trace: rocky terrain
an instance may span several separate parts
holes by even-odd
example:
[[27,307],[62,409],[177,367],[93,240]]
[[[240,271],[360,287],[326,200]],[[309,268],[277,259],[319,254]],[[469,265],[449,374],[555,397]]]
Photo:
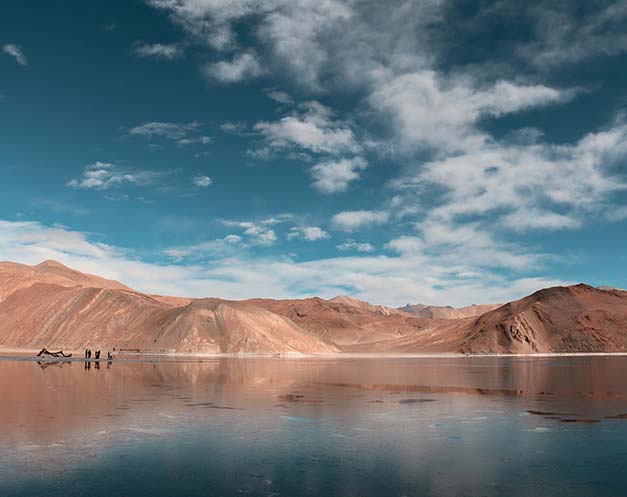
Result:
[[556,287],[544,289],[520,300],[509,303],[479,317],[473,323],[460,350],[469,353],[499,352],[504,353],[569,352],[618,352],[627,351],[627,292],[611,288],[603,289],[580,284],[568,287]]
[[144,294],[133,290],[120,283],[76,271],[53,261],[47,261],[34,267],[7,262],[0,263],[0,347],[79,351],[88,347],[92,349],[171,353],[235,353],[306,354],[354,352],[381,353],[459,352],[472,354],[499,353],[588,352],[610,352],[627,351],[627,292],[611,288],[595,288],[585,285],[544,289],[520,300],[501,305],[478,305],[462,308],[415,305],[397,309],[372,304],[344,296],[326,300],[317,297],[297,300],[254,299],[243,301],[229,301],[215,298],[195,299]]

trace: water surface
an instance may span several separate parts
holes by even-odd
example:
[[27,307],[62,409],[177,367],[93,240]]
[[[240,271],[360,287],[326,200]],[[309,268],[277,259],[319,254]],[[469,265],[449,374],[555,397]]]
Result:
[[343,359],[219,359],[196,362],[117,362],[86,366],[81,362],[40,362],[0,359],[0,496],[231,496],[235,495],[274,496],[591,496],[627,495],[627,362],[627,357],[581,357],[519,358],[478,357],[470,358]]

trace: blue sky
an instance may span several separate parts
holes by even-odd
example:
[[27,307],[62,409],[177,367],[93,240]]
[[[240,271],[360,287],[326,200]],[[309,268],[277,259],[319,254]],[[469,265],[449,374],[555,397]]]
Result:
[[627,201],[627,2],[457,2],[430,0],[385,3],[363,0],[170,0],[74,2],[23,2],[7,0],[0,15],[0,258],[33,264],[51,257],[79,269],[109,276],[146,292],[230,298],[332,296],[344,293],[388,306],[419,302],[459,305],[510,300],[549,285],[580,282],[626,287]]

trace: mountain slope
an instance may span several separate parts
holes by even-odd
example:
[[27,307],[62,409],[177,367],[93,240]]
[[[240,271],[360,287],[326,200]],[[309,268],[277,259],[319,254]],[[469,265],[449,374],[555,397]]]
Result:
[[4,265],[0,274],[0,286],[4,291],[0,306],[0,345],[16,347],[79,350],[89,347],[93,349],[137,349],[142,351],[204,353],[233,352],[275,353],[294,352],[308,353],[338,351],[334,345],[309,333],[284,317],[245,304],[214,299],[194,300],[186,306],[176,299],[173,304],[127,289],[122,285],[95,277],[75,275],[62,267],[54,267],[53,271],[37,266]]
[[393,339],[412,334],[426,326],[429,321],[400,312],[380,313],[378,307],[370,304],[366,308],[334,299],[330,301],[315,297],[310,299],[288,300],[254,299],[246,301],[248,304],[264,308],[272,312],[286,317],[309,332],[331,341],[341,347],[350,346],[356,344],[364,344]]
[[30,266],[9,262],[0,262],[0,301],[12,293],[22,288],[26,288],[36,283],[53,284],[66,287],[78,286],[125,290],[132,290],[119,282],[80,272],[65,266],[55,261],[48,260],[34,266]]
[[610,352],[627,351],[627,292],[616,290],[607,290],[599,289],[583,284],[567,287],[554,287],[542,290],[520,300],[512,302],[479,317],[469,326],[467,337],[459,350],[468,353],[484,353],[488,352],[511,353],[555,352]]

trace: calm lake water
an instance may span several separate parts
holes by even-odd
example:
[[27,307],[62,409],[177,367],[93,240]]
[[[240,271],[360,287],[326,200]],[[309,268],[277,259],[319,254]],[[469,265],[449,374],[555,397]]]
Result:
[[200,362],[115,362],[86,369],[84,363],[39,363],[28,360],[0,360],[0,495],[5,496],[311,496],[627,496],[627,420],[620,417],[627,412],[627,357],[478,358],[339,359],[335,360],[219,359]]

